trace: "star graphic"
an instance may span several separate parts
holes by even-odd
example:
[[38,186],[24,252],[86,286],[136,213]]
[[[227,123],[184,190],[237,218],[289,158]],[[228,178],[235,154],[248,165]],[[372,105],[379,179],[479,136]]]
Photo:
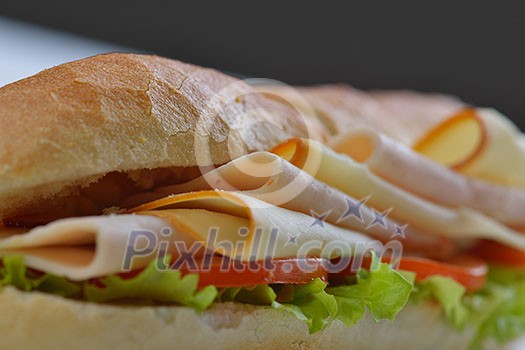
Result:
[[322,214],[319,214],[313,210],[310,210],[311,214],[311,215],[314,219],[313,223],[309,226],[312,227],[316,225],[323,227],[326,227],[324,226],[325,222],[324,221],[328,215],[329,215],[332,210],[329,210]]
[[405,233],[405,231],[409,224],[407,224],[400,226],[396,224],[395,227],[395,231],[390,238],[393,238],[400,237],[404,239],[406,238]]
[[345,198],[346,203],[347,207],[345,211],[338,220],[338,222],[340,222],[352,216],[356,217],[360,222],[363,222],[363,216],[362,218],[361,208],[370,197],[371,196],[367,196],[360,200],[356,202],[356,201],[348,197]]
[[293,245],[297,246],[297,241],[298,235],[294,235],[288,234],[288,240],[285,245],[293,244]]
[[373,209],[373,211],[374,219],[368,225],[366,229],[368,229],[377,224],[386,229],[387,227],[385,220],[388,215],[392,210],[392,208],[391,208],[379,213],[377,210]]

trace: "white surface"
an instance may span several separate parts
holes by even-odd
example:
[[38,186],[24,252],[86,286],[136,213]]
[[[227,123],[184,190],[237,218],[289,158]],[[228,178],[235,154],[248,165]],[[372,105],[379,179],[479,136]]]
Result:
[[102,53],[116,51],[138,51],[127,48],[97,41],[30,24],[9,19],[4,17],[0,17],[0,86],[34,74],[44,69],[66,62]]

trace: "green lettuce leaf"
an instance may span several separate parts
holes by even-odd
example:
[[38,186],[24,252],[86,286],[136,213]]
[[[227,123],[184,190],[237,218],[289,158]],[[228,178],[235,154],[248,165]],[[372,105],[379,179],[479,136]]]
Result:
[[7,256],[2,259],[2,266],[0,269],[0,286],[12,286],[24,291],[36,290],[52,294],[60,295],[66,297],[74,297],[79,295],[81,291],[81,286],[64,278],[48,274],[38,274],[28,270],[25,266],[23,257],[19,256]]
[[496,283],[503,286],[513,286],[516,282],[520,282],[525,281],[525,270],[518,268],[507,267],[495,265],[491,265],[489,270],[488,279],[491,283]]
[[198,275],[189,274],[183,277],[179,271],[158,271],[156,261],[151,262],[146,269],[133,278],[125,279],[115,275],[104,278],[100,280],[104,287],[97,286],[89,283],[75,283],[64,278],[49,274],[36,273],[26,268],[23,257],[19,256],[8,256],[3,258],[0,270],[0,286],[12,286],[24,291],[30,291],[34,290],[68,297],[72,297],[97,302],[102,302],[126,299],[139,299],[151,302],[157,301],[164,302],[172,302],[193,307],[198,310],[207,309],[214,301],[218,292],[215,287],[209,286],[197,291]]
[[512,340],[519,336],[525,334],[525,271],[506,267],[491,266],[486,286],[482,290],[472,293],[467,293],[464,287],[452,279],[440,276],[431,276],[424,281],[417,283],[412,298],[416,301],[430,298],[439,302],[443,308],[445,316],[451,325],[460,331],[467,325],[475,329],[475,337],[471,345],[471,349],[482,349],[487,339],[493,339],[502,344]]
[[375,256],[370,271],[362,270],[358,271],[356,284],[333,287],[327,288],[327,293],[335,297],[338,307],[336,317],[344,323],[349,326],[353,325],[362,318],[365,312],[365,308],[369,310],[374,320],[379,321],[385,319],[393,321],[396,315],[400,312],[407,302],[413,289],[412,275],[405,275],[394,269],[388,264],[379,262]]
[[286,300],[286,302],[273,301],[272,307],[279,310],[286,310],[292,313],[298,318],[306,322],[309,328],[310,333],[314,333],[321,330],[333,320],[337,313],[338,308],[336,300],[334,296],[327,293],[325,289],[327,284],[317,277],[310,283],[303,285],[290,285],[280,291],[282,293],[277,295],[277,299],[282,300]]
[[228,288],[220,290],[218,296],[218,301],[235,301],[259,305],[270,305],[277,310],[285,310],[292,313],[299,319],[307,323],[310,332],[314,333],[323,329],[334,319],[339,319],[348,326],[355,325],[364,315],[367,307],[376,321],[387,319],[392,321],[407,302],[413,287],[414,274],[396,271],[389,265],[385,263],[380,263],[379,259],[374,258],[371,271],[362,270],[357,274],[357,278],[348,285],[327,288],[327,284],[318,278],[307,284],[301,285],[258,286],[250,288]]
[[479,324],[474,342],[472,344],[472,349],[480,349],[486,339],[491,338],[502,344],[525,334],[525,271],[511,268],[491,266],[488,281],[486,288],[482,291],[469,296],[465,298],[465,302],[470,308],[472,314],[472,318],[479,320]]
[[337,312],[337,305],[334,297],[326,293],[326,283],[317,278],[309,283],[300,285],[258,285],[253,287],[231,288],[226,288],[219,291],[217,301],[234,301],[257,305],[267,305],[279,310],[289,311],[299,319],[307,323],[310,332],[313,333],[321,330],[334,318]]
[[257,285],[252,287],[245,287],[225,288],[220,290],[217,297],[217,301],[225,302],[226,301],[234,301],[241,302],[249,304],[258,305],[271,305],[276,299],[276,294],[274,290],[268,285]]
[[[110,276],[100,279],[100,283],[105,287],[101,287],[89,283],[85,283],[84,288],[84,295],[86,300],[100,303],[109,301],[131,299],[139,299],[145,301],[153,302],[176,303],[192,307],[197,310],[203,310],[210,306],[214,301],[217,295],[217,289],[213,286],[209,286],[197,291],[198,283],[198,275],[194,274],[189,274],[182,276],[181,272],[173,270],[160,271],[157,267],[157,261],[152,261],[146,268],[135,277],[125,279],[116,275]],[[164,263],[169,263],[169,257],[166,255]]]
[[465,287],[449,277],[438,276],[436,275],[425,279],[424,281],[417,283],[413,296],[413,299],[417,301],[424,299],[432,298],[439,302],[443,308],[446,317],[453,326],[459,330],[463,329],[469,320],[469,311],[462,301],[466,291]]

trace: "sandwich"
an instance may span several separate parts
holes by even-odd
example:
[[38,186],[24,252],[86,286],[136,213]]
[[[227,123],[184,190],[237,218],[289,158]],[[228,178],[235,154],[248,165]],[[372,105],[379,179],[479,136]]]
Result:
[[63,64],[0,88],[0,322],[1,348],[200,349],[384,349],[388,348],[437,349],[499,348],[525,335],[525,144],[523,135],[509,120],[495,110],[472,107],[452,97],[404,92],[363,92],[347,86],[288,87],[251,85],[220,72],[156,56],[112,53]]

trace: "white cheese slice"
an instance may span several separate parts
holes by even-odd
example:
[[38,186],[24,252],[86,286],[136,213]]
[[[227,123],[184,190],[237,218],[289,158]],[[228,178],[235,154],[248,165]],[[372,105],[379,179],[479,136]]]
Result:
[[319,154],[322,160],[316,172],[311,174],[321,181],[357,198],[370,196],[368,203],[373,207],[379,210],[386,210],[393,208],[391,215],[402,222],[407,222],[417,227],[436,234],[456,238],[488,238],[521,249],[525,249],[525,236],[516,231],[477,211],[465,207],[451,208],[439,205],[415,195],[386,181],[373,173],[365,164],[358,163],[348,156],[337,153],[329,147],[315,141],[295,138],[278,145],[273,152],[284,157],[292,163],[299,166],[304,163],[309,153]]
[[370,129],[363,129],[350,132],[338,137],[331,142],[331,146],[335,151],[348,155],[356,161],[364,164],[375,174],[395,185],[437,204],[453,207],[468,207],[479,211],[507,225],[520,229],[525,229],[525,190],[518,188],[500,185],[466,176],[427,158],[401,143]]

